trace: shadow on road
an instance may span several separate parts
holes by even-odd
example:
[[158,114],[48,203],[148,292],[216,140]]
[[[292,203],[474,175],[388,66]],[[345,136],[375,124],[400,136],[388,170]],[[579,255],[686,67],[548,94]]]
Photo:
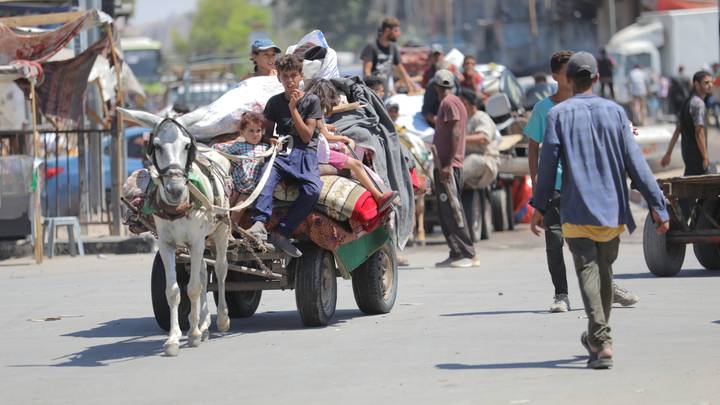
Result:
[[554,369],[586,369],[586,364],[587,356],[575,356],[570,359],[553,360],[534,362],[504,363],[486,364],[469,364],[451,363],[437,364],[435,367],[442,370],[450,370],[454,371],[463,370],[486,370],[509,369],[547,368]]
[[[63,335],[63,337],[70,337],[91,339],[102,338],[123,338],[122,340],[88,347],[80,352],[70,354],[52,360],[62,362],[48,365],[17,365],[12,367],[100,367],[151,356],[162,355],[164,342],[166,338],[165,332],[158,327],[153,317],[144,317],[140,318],[123,318],[103,323],[91,329],[79,331]],[[276,331],[307,330],[314,329],[303,326],[297,311],[270,311],[257,314],[250,318],[237,318],[231,320],[231,330],[226,333],[218,333],[215,328],[215,315],[211,329],[211,340],[252,333]],[[358,310],[337,310],[330,327],[337,326],[353,318],[364,315]],[[185,345],[186,332],[183,332],[183,338],[180,345]]]
[[[469,316],[495,315],[521,314],[548,314],[552,313],[548,310],[510,310],[506,311],[495,311],[475,312],[457,313],[445,314],[440,315],[446,317]],[[584,310],[581,308],[579,309],[575,308],[567,312],[582,311]]]
[[713,321],[710,323],[720,324],[720,320],[715,320],[717,321]]
[[[683,269],[676,275],[669,278],[691,278],[714,277],[720,277],[720,271],[711,271],[704,269]],[[658,277],[648,271],[641,273],[615,274],[613,276],[614,279],[627,279],[666,278],[664,277]]]

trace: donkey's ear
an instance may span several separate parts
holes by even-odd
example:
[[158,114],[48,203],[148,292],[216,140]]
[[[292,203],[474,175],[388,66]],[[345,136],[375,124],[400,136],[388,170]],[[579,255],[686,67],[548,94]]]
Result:
[[124,109],[125,108],[117,108],[123,115],[125,119],[129,120],[149,128],[154,128],[162,119],[154,114],[145,112],[144,111]]
[[188,129],[198,122],[204,118],[207,113],[206,107],[203,107],[182,115],[176,119]]

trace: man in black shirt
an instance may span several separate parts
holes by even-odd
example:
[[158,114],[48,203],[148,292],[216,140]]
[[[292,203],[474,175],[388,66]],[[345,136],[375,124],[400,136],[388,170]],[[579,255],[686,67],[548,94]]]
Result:
[[600,93],[601,97],[605,97],[605,87],[608,86],[609,88],[611,99],[615,99],[614,87],[613,78],[613,73],[615,65],[614,61],[607,53],[606,49],[602,48],[600,52],[600,57],[597,59],[600,78]]
[[265,225],[272,215],[273,199],[273,191],[280,180],[298,185],[299,195],[268,239],[278,249],[293,257],[298,257],[303,254],[288,241],[293,232],[314,208],[322,188],[317,159],[318,121],[324,117],[318,96],[303,93],[299,85],[302,79],[302,61],[292,55],[285,55],[276,64],[279,79],[285,91],[270,98],[267,103],[263,114],[268,122],[266,133],[267,138],[272,137],[275,131],[279,135],[290,135],[292,139],[290,155],[284,156],[277,156],[268,179],[255,203],[254,223],[249,232],[262,241],[268,236]]
[[408,94],[415,94],[415,87],[403,65],[401,63],[399,50],[396,44],[401,32],[399,19],[392,17],[384,19],[378,32],[378,36],[376,41],[367,45],[361,53],[361,58],[363,61],[363,77],[376,76],[383,80],[386,97],[394,93],[394,88],[391,84],[394,73],[396,73],[404,83],[408,90]]
[[709,163],[707,144],[707,139],[705,129],[705,106],[704,99],[712,91],[712,75],[705,71],[698,71],[693,77],[693,92],[683,105],[679,115],[678,123],[665,155],[661,161],[661,166],[666,166],[670,163],[672,151],[679,136],[682,135],[681,144],[682,157],[685,165],[684,176],[707,174]]

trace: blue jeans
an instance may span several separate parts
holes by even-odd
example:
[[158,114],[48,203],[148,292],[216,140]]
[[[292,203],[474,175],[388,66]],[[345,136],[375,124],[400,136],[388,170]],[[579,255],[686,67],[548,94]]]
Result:
[[267,223],[272,214],[273,200],[273,192],[279,182],[284,181],[290,184],[296,184],[299,189],[299,196],[293,203],[284,218],[279,222],[276,231],[286,237],[290,237],[295,230],[307,217],[313,209],[319,197],[322,186],[322,182],[320,178],[316,151],[294,148],[288,156],[277,156],[267,182],[255,203],[255,214],[252,220]]

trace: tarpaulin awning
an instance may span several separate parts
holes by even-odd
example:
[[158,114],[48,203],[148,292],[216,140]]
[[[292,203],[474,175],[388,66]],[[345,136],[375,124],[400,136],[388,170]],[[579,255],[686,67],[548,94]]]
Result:
[[20,33],[0,22],[0,65],[6,65],[15,60],[26,60],[38,62],[44,62],[61,49],[77,34],[100,23],[109,22],[106,15],[96,10],[91,10],[82,14],[77,18],[66,23],[58,29],[40,33]]
[[[36,88],[40,108],[45,114],[63,118],[71,119],[77,122],[81,115],[84,107],[85,93],[88,78],[97,57],[107,50],[110,38],[106,35],[75,58],[56,62],[47,62],[42,64],[44,79]],[[28,80],[17,80],[18,85],[28,94],[30,90]]]

